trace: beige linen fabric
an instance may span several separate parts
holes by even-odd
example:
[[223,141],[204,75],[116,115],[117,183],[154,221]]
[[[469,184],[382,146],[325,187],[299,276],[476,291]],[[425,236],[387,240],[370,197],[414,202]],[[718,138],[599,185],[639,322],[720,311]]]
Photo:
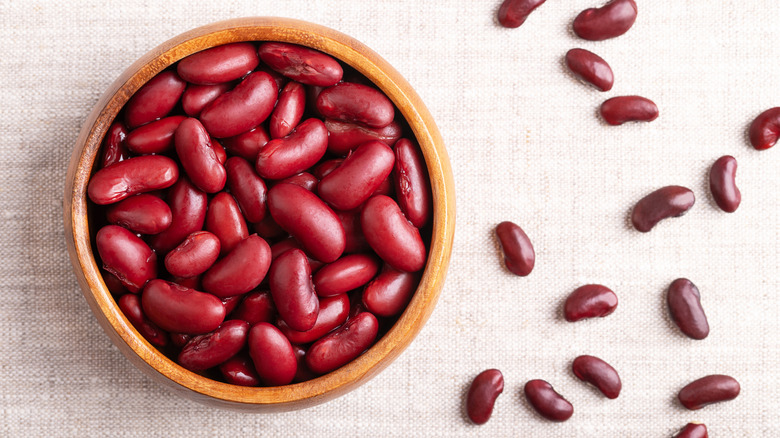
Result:
[[[0,0],[0,237],[0,436],[183,436],[390,436],[665,437],[690,421],[705,421],[714,437],[780,437],[780,147],[758,153],[746,143],[746,126],[761,110],[780,105],[778,5],[775,0],[681,1],[639,0],[639,20],[625,36],[602,42],[581,41],[568,29],[577,13],[601,0],[548,1],[519,29],[501,29],[493,19],[500,1],[432,0],[332,1],[88,1]],[[215,410],[175,396],[138,372],[115,348],[93,318],[74,279],[65,248],[61,206],[66,166],[80,126],[104,89],[141,54],[183,31],[221,19],[262,15],[299,18],[335,28],[367,44],[395,66],[417,90],[438,123],[452,161],[458,202],[456,235],[449,274],[437,308],[417,339],[397,361],[366,385],[335,401],[299,412],[254,415]],[[645,193],[672,183],[693,188],[698,202],[686,216],[662,223],[646,235],[631,230],[627,212]],[[667,315],[664,298],[667,285],[679,276],[697,283],[712,330],[706,341],[691,341],[680,334]],[[561,303],[575,286],[596,282],[614,288],[621,301],[616,313],[604,319],[568,324],[561,317]],[[492,228],[503,219],[520,223],[535,244],[538,263],[529,278],[512,277],[502,266]],[[689,413],[676,402],[676,393],[685,383],[713,372],[734,375],[743,386],[736,401]],[[476,373],[495,366],[504,373],[506,385],[490,421],[480,428],[466,423],[462,408],[466,388]],[[577,82],[565,70],[562,57],[573,46],[593,50],[611,63],[616,79],[613,91],[602,94]],[[661,116],[653,123],[611,127],[600,121],[596,109],[607,97],[635,93],[657,101]],[[572,376],[569,363],[580,353],[601,356],[619,370],[625,386],[619,399],[608,400]],[[708,166],[725,153],[739,161],[738,180],[744,199],[734,215],[718,211],[707,189]],[[575,405],[575,415],[563,425],[542,421],[521,396],[525,381],[544,378]]]

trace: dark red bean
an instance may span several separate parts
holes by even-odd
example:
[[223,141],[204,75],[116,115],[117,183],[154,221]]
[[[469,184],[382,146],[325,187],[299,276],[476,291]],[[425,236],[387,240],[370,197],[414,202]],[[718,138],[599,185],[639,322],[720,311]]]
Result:
[[144,315],[138,295],[128,293],[121,296],[117,302],[120,309],[130,322],[143,337],[153,345],[159,348],[163,348],[168,344],[169,338],[168,334],[153,323]]
[[763,112],[754,119],[749,128],[749,138],[752,145],[755,149],[760,150],[768,149],[774,146],[780,136],[780,107],[774,107]]
[[317,376],[309,370],[305,362],[306,349],[302,346],[293,344],[292,346],[295,356],[296,356],[297,366],[296,374],[293,380],[294,383],[302,382],[314,379]]
[[171,188],[167,197],[167,201],[172,213],[172,219],[171,224],[166,230],[151,237],[150,244],[158,253],[164,254],[179,245],[189,234],[201,230],[205,220],[208,203],[207,195],[192,184],[187,177],[182,176]]
[[328,144],[328,152],[335,155],[345,156],[360,145],[368,141],[381,141],[390,146],[394,145],[397,140],[401,138],[402,132],[402,128],[398,123],[394,121],[382,128],[370,128],[357,124],[339,121],[338,120],[326,119],[324,123],[329,133]]
[[205,229],[217,236],[220,242],[220,254],[224,255],[230,252],[242,241],[249,235],[247,226],[238,204],[231,194],[226,192],[220,192],[211,199],[206,216],[205,225]]
[[313,175],[320,180],[321,180],[332,172],[337,168],[344,162],[344,158],[337,158],[323,161],[316,166],[312,171]]
[[323,117],[319,113],[316,108],[316,102],[318,97],[321,92],[325,87],[320,86],[306,85],[306,108],[309,113],[313,116],[318,117]]
[[394,200],[384,195],[376,195],[368,200],[364,205],[361,215],[361,227],[368,243],[378,256],[394,268],[408,272],[417,272],[425,266],[427,251],[418,230],[407,220]]
[[[299,242],[292,237],[289,237],[278,242],[271,246],[272,260],[274,260],[281,255],[291,249],[297,249],[303,251],[303,248]],[[312,273],[318,271],[324,264],[317,260],[313,259],[307,255],[307,259]]]
[[130,151],[137,154],[158,154],[166,152],[171,149],[174,143],[174,133],[182,121],[187,118],[183,116],[172,116],[154,121],[130,131],[126,137],[125,144]]
[[101,151],[100,168],[104,168],[129,158],[129,152],[124,144],[128,131],[122,122],[116,120],[110,127],[103,140]]
[[568,420],[573,415],[573,406],[557,392],[553,388],[548,382],[539,379],[528,381],[525,386],[524,391],[526,398],[531,406],[543,417],[549,420],[559,422]]
[[183,367],[193,371],[202,371],[219,365],[239,353],[246,343],[249,326],[245,321],[235,320],[226,321],[218,328],[212,332],[194,337],[186,344],[178,356],[177,361]]
[[169,273],[175,276],[186,278],[193,277],[203,273],[207,270],[215,263],[219,256],[220,252],[220,242],[217,236],[207,231],[198,231],[187,236],[183,242],[167,254],[164,260],[165,267]]
[[247,131],[263,122],[271,113],[277,100],[278,90],[276,83],[272,77],[264,72],[258,71],[248,75],[232,90],[224,93],[203,109],[200,115],[200,120],[208,133],[217,138],[232,137]]
[[337,260],[322,267],[313,278],[314,287],[318,296],[323,297],[328,297],[345,293],[351,290],[359,288],[369,282],[377,273],[379,269],[379,261],[375,256],[367,254],[352,254],[344,256]]
[[580,37],[587,40],[598,41],[616,37],[624,34],[630,29],[636,20],[637,16],[637,6],[634,0],[613,0],[599,8],[590,8],[582,11],[575,19],[573,25],[574,32]]
[[129,292],[119,279],[113,274],[101,268],[101,275],[103,279],[106,286],[111,294],[115,296],[120,296]]
[[257,70],[262,71],[269,74],[273,78],[277,85],[277,90],[282,90],[286,84],[289,80],[289,79],[276,71],[272,69],[268,66],[262,63],[261,63]]
[[707,429],[705,425],[700,423],[689,423],[679,432],[673,438],[708,438],[708,433]]
[[260,222],[266,215],[266,198],[267,188],[265,183],[261,177],[255,173],[253,165],[248,161],[240,157],[231,157],[226,161],[225,166],[227,174],[227,186],[240,207],[246,220],[250,222]]
[[181,277],[173,276],[168,280],[171,282],[190,289],[202,290],[202,286],[201,275],[190,277]]
[[210,146],[214,152],[218,162],[224,166],[227,159],[227,154],[224,148],[215,138],[211,138]]
[[633,96],[620,96],[611,98],[602,103],[600,108],[600,112],[605,121],[611,125],[621,125],[626,122],[638,121],[647,122],[655,120],[659,114],[658,108],[654,102],[644,97],[631,95]]
[[243,296],[239,295],[228,297],[222,299],[223,306],[225,307],[226,315],[228,315],[235,310],[242,300]]
[[618,305],[618,299],[616,294],[610,289],[602,285],[596,284],[588,284],[577,288],[570,294],[565,303],[564,308],[565,319],[570,322],[575,322],[585,318],[604,317],[613,313]]
[[312,283],[311,272],[306,255],[300,249],[291,249],[278,256],[271,265],[269,276],[269,284],[274,303],[280,316],[292,330],[303,331],[310,330],[316,322],[319,309],[319,302]]
[[140,234],[146,234],[151,235],[159,233],[163,231],[169,227],[172,221],[172,214],[168,205],[162,199],[150,194],[139,194],[125,199],[109,207],[106,213],[108,221],[112,224],[119,225]]
[[378,330],[378,321],[370,312],[363,312],[348,321],[339,328],[314,343],[306,353],[306,363],[309,369],[316,374],[324,374],[332,371],[350,362],[372,345],[376,338]]
[[99,205],[111,204],[136,194],[167,188],[174,184],[179,176],[178,168],[175,162],[168,157],[156,155],[132,157],[97,171],[91,178],[88,185],[88,195],[93,202]]
[[608,399],[614,399],[619,396],[622,386],[620,378],[616,370],[610,365],[601,359],[593,356],[585,355],[580,355],[572,362],[572,369],[575,376],[581,380],[591,384],[598,388]]
[[680,278],[673,281],[668,289],[667,298],[667,303],[672,320],[685,335],[693,339],[701,340],[707,337],[709,333],[709,327],[708,322],[700,301],[700,293],[698,289],[690,280],[684,278]]
[[709,375],[694,381],[690,383],[681,389],[678,395],[679,400],[683,406],[690,410],[698,410],[709,404],[736,399],[740,392],[740,384],[732,377],[724,375]]
[[491,417],[497,397],[504,391],[504,381],[502,373],[496,369],[488,369],[477,375],[472,382],[469,388],[466,400],[466,409],[470,420],[474,423],[480,425],[486,423]]
[[255,46],[250,42],[238,42],[223,45],[204,50],[188,56],[177,63],[177,71],[180,77],[188,82],[196,84],[218,84],[241,78],[256,68],[259,62]]
[[340,63],[330,56],[315,50],[292,44],[273,42],[267,42],[260,45],[258,52],[261,60],[274,70],[291,79],[304,84],[319,86],[331,86],[342,80],[343,72]]
[[409,221],[417,228],[422,228],[427,224],[430,218],[432,207],[431,201],[432,197],[429,177],[422,152],[418,146],[408,139],[401,139],[394,145],[395,161],[392,177],[399,206]]
[[260,150],[270,139],[270,138],[264,127],[259,126],[236,136],[222,139],[222,143],[226,150],[232,154],[239,156],[253,163],[255,162]]
[[694,194],[690,189],[679,186],[668,186],[657,190],[647,195],[638,202],[633,209],[631,219],[634,228],[641,232],[649,232],[657,223],[666,218],[683,216],[694,204],[695,200]]
[[243,294],[257,287],[265,277],[271,263],[271,254],[269,245],[259,236],[253,234],[237,244],[235,248],[210,268],[203,276],[202,282],[204,290],[221,298]]
[[377,316],[384,317],[394,316],[402,312],[411,299],[415,292],[419,280],[419,276],[415,274],[396,270],[386,265],[381,273],[366,286],[362,294],[362,302],[366,309]]
[[319,198],[308,190],[293,184],[277,184],[268,191],[268,208],[275,222],[299,241],[303,246],[306,252],[316,259],[325,263],[333,262],[340,257],[344,250],[345,244],[345,236],[343,226],[334,212]]
[[252,224],[253,228],[257,234],[265,239],[271,240],[283,237],[288,235],[286,231],[281,228],[274,220],[270,214],[266,214],[263,220],[257,223]]
[[186,87],[186,82],[179,77],[176,72],[170,70],[158,74],[141,87],[128,101],[124,108],[126,125],[131,129],[166,116],[175,107]]
[[715,161],[710,171],[710,189],[714,199],[719,207],[724,211],[729,213],[733,212],[738,208],[741,201],[741,193],[736,184],[735,180],[737,168],[737,162],[735,158],[727,155],[722,157]]
[[527,18],[535,9],[543,4],[546,0],[504,0],[498,12],[498,21],[503,27],[510,28],[515,28],[519,27],[525,22]]
[[260,379],[248,354],[244,352],[241,352],[219,365],[219,369],[226,382],[235,385],[252,387],[260,385]]
[[504,258],[504,262],[508,270],[514,274],[520,276],[526,276],[530,274],[535,264],[535,252],[532,244],[530,240],[523,230],[517,225],[512,222],[506,221],[496,225],[496,233]]
[[353,253],[366,252],[371,250],[362,232],[360,221],[361,210],[360,208],[348,211],[337,211],[335,212],[341,222],[345,232],[346,241],[345,242],[345,253]]
[[131,232],[122,227],[114,225],[106,225],[98,231],[96,237],[96,246],[105,270],[116,276],[131,293],[138,293],[148,281],[157,277],[157,257],[155,252],[141,239]]
[[343,82],[325,89],[318,95],[316,107],[320,114],[325,117],[351,123],[356,123],[375,128],[382,128],[388,125],[394,120],[395,111],[392,102],[381,92],[371,87],[355,83]]
[[147,284],[142,293],[141,300],[143,311],[149,319],[161,328],[170,332],[195,335],[208,333],[218,328],[223,322],[225,315],[225,309],[220,299],[211,294],[202,292],[162,280],[154,279]]
[[306,96],[304,86],[297,82],[291,81],[284,87],[279,96],[278,102],[270,117],[269,128],[269,132],[272,138],[281,138],[287,136],[298,124],[303,116],[306,100]]
[[276,309],[271,295],[269,291],[257,291],[249,293],[244,296],[241,302],[232,314],[230,315],[232,319],[240,319],[245,321],[252,326],[259,322],[271,322],[275,320],[276,314]]
[[191,117],[197,117],[204,108],[218,97],[232,88],[233,82],[226,82],[224,83],[209,85],[201,85],[189,84],[185,90],[181,98],[182,110]]
[[312,192],[316,192],[319,181],[315,176],[310,173],[306,172],[302,172],[295,175],[291,176],[279,181],[279,183],[285,183],[297,185],[308,190]]
[[363,204],[391,173],[395,161],[395,157],[391,148],[381,141],[372,141],[363,144],[347,157],[342,164],[320,180],[318,187],[318,193],[323,200],[338,210],[351,210]]
[[226,180],[225,168],[220,162],[215,151],[211,146],[211,139],[201,122],[195,118],[188,118],[180,123],[175,133],[175,148],[181,164],[192,183],[200,189],[208,193],[216,193],[224,188]]
[[294,344],[307,344],[316,341],[345,322],[349,314],[350,306],[348,294],[341,294],[336,296],[319,299],[319,312],[315,323],[312,328],[306,331],[299,331],[292,329],[282,318],[278,321],[277,325],[284,335]]
[[568,51],[565,57],[567,66],[576,77],[585,82],[592,85],[601,91],[611,91],[614,81],[613,71],[605,60],[594,53],[584,49],[576,48]]
[[185,334],[181,333],[170,333],[171,344],[178,349],[183,348],[186,344],[192,337],[192,335]]
[[265,144],[260,150],[255,161],[255,168],[258,174],[264,178],[271,179],[283,179],[306,170],[315,164],[323,157],[327,150],[327,138],[328,134],[323,122],[317,119],[311,118],[301,123],[288,137],[274,139]]
[[267,386],[281,386],[291,383],[296,374],[297,364],[296,356],[289,341],[276,327],[268,323],[261,322],[254,325],[250,330],[248,340],[249,352],[260,380]]

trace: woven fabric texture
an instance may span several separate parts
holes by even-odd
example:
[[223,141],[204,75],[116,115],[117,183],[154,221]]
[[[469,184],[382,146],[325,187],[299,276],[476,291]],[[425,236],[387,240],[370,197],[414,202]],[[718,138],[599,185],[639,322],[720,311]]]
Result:
[[[748,145],[746,127],[759,112],[780,104],[778,5],[775,0],[677,1],[639,0],[639,18],[628,34],[597,43],[578,39],[570,29],[573,17],[599,0],[549,1],[537,9],[519,29],[503,29],[494,18],[501,2],[395,0],[357,1],[94,1],[0,0],[0,237],[0,436],[163,436],[168,437],[301,436],[391,436],[668,437],[691,420],[705,422],[713,437],[779,437],[780,425],[780,146],[760,153]],[[176,396],[144,376],[116,349],[94,319],[76,282],[66,250],[62,210],[65,171],[80,127],[106,87],[139,56],[177,34],[215,21],[242,16],[287,16],[331,27],[360,40],[384,57],[415,87],[441,129],[454,171],[457,201],[457,228],[448,277],[434,313],[415,341],[390,367],[361,387],[336,400],[306,410],[280,414],[247,414],[213,409]],[[692,188],[697,203],[684,217],[666,220],[646,235],[633,230],[627,217],[635,202],[651,191],[672,183]],[[712,332],[706,340],[686,339],[672,323],[665,306],[665,289],[677,277],[688,277],[699,287]],[[562,316],[562,302],[575,287],[597,282],[611,287],[621,300],[616,313],[603,319],[567,323]],[[506,219],[522,226],[536,247],[537,265],[528,278],[515,277],[503,268],[493,227]],[[676,393],[688,382],[714,372],[736,377],[743,392],[733,401],[689,412],[676,402]],[[466,420],[462,402],[471,379],[487,367],[501,369],[506,386],[487,425],[473,426]],[[566,71],[563,55],[574,46],[592,50],[611,63],[616,79],[613,91],[601,93],[578,82]],[[608,126],[598,117],[597,108],[607,97],[630,94],[644,95],[659,104],[660,117],[652,123]],[[625,387],[618,400],[608,400],[573,376],[569,366],[578,354],[596,354],[619,370]],[[562,424],[548,423],[532,411],[521,393],[526,380],[545,378],[574,405],[574,417]],[[735,214],[721,213],[709,193],[707,176],[712,162],[728,153],[739,161],[737,178],[744,200]]]

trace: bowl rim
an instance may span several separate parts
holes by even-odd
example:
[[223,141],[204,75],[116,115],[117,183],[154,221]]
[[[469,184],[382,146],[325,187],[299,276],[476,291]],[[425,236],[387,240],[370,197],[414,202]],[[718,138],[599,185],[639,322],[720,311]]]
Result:
[[[127,68],[103,94],[84,123],[74,148],[66,178],[64,212],[67,245],[73,267],[85,298],[106,333],[135,366],[162,383],[189,398],[234,409],[276,411],[304,408],[324,402],[350,391],[376,375],[400,355],[418,334],[433,311],[443,286],[451,254],[455,224],[455,198],[452,171],[443,140],[429,111],[408,82],[389,63],[368,47],[351,37],[327,27],[299,20],[275,17],[247,17],[216,22],[190,30],[172,38],[148,52]],[[376,84],[393,102],[410,127],[423,153],[430,177],[434,208],[428,259],[420,282],[411,302],[388,332],[363,354],[343,367],[309,381],[278,387],[242,387],[216,381],[185,369],[164,355],[142,337],[122,313],[102,279],[92,251],[89,232],[86,190],[104,135],[124,104],[144,83],[185,56],[214,46],[241,41],[277,41],[297,44],[319,50],[352,67]]]

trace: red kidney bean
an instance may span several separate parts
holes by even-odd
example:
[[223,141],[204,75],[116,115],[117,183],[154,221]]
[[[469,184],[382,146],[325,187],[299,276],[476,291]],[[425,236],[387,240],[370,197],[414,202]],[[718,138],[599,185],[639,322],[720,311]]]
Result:
[[306,98],[307,102],[306,105],[306,109],[312,116],[319,117],[323,117],[319,113],[316,108],[316,102],[318,97],[321,92],[325,87],[320,86],[306,85]]
[[103,140],[102,147],[102,152],[100,162],[101,169],[129,158],[129,152],[124,144],[128,131],[122,122],[116,120],[110,127]]
[[224,165],[227,159],[227,154],[225,150],[219,142],[215,139],[211,137],[210,145],[217,159],[220,164]]
[[193,277],[203,273],[207,270],[215,263],[219,256],[220,252],[220,241],[217,236],[207,231],[199,231],[191,234],[179,245],[168,253],[164,260],[165,267],[169,273],[175,276],[186,278]]
[[270,292],[266,291],[255,291],[246,294],[241,302],[236,309],[230,316],[234,319],[244,320],[252,326],[259,322],[272,322],[276,316],[276,309]]
[[613,125],[621,125],[626,122],[637,121],[649,122],[655,120],[658,116],[659,112],[655,103],[649,99],[639,96],[618,96],[609,99],[602,103],[600,110],[601,115],[608,124]]
[[166,116],[177,104],[186,86],[186,82],[179,77],[176,72],[170,70],[158,74],[141,87],[128,101],[124,108],[126,125],[131,129]]
[[368,141],[381,141],[390,146],[394,145],[397,140],[401,138],[402,132],[402,128],[398,123],[394,121],[382,128],[371,128],[356,124],[330,119],[325,119],[324,123],[329,133],[328,144],[328,152],[335,155],[345,156],[360,145]]
[[526,398],[531,406],[543,417],[551,421],[562,422],[567,420],[573,415],[573,406],[557,392],[553,388],[548,382],[539,379],[528,381],[525,386],[524,391]]
[[760,150],[768,149],[774,146],[780,136],[780,107],[774,107],[763,112],[754,119],[749,128],[749,138],[752,145],[755,149]]
[[647,195],[636,204],[632,212],[631,219],[634,228],[641,232],[649,232],[657,223],[666,218],[683,216],[694,204],[695,200],[694,194],[690,189],[679,186],[666,186]]
[[336,214],[341,222],[345,232],[345,253],[353,253],[366,252],[371,250],[362,232],[360,221],[361,210],[360,208],[348,211],[335,211]]
[[525,22],[527,18],[535,9],[543,4],[546,0],[504,0],[498,12],[498,21],[503,27],[510,28],[515,28],[519,27]]
[[208,202],[207,194],[197,188],[185,177],[181,177],[171,188],[168,194],[167,201],[172,213],[172,221],[170,226],[165,230],[151,237],[150,244],[158,253],[166,253],[181,243],[189,234],[202,229],[205,220]]
[[189,277],[181,277],[173,276],[168,280],[171,282],[190,289],[202,290],[202,284],[200,275]]
[[680,278],[673,281],[668,289],[667,298],[667,302],[671,317],[674,322],[683,333],[690,338],[700,340],[706,338],[709,333],[709,327],[708,322],[700,301],[700,293],[698,289],[690,280],[684,278]]
[[225,309],[220,299],[211,294],[202,292],[162,280],[156,279],[149,282],[143,290],[141,297],[142,308],[147,317],[162,329],[172,332],[195,335],[208,333],[218,328],[223,322],[225,315]]
[[392,196],[394,194],[392,174],[382,182],[377,190],[374,191],[373,195],[379,195]]
[[181,333],[170,333],[171,344],[178,349],[183,348],[186,344],[192,337],[192,335],[185,334]]
[[601,91],[608,91],[612,89],[614,81],[613,71],[605,60],[594,53],[584,49],[576,48],[568,51],[565,57],[566,63],[569,69],[576,77],[585,82],[592,85]]
[[169,187],[175,183],[179,176],[178,167],[173,160],[164,156],[153,155],[129,158],[99,170],[91,177],[88,186],[88,195],[93,202],[99,205],[104,205],[114,203],[133,195]]
[[184,368],[194,371],[202,371],[219,365],[239,353],[246,343],[249,326],[245,321],[235,320],[226,321],[218,328],[212,332],[194,337],[186,344],[178,356],[177,361]]
[[394,200],[384,195],[376,195],[368,200],[364,205],[361,215],[361,226],[367,241],[376,254],[394,268],[408,272],[416,272],[425,266],[427,251],[420,235],[419,230],[409,223]]
[[308,190],[312,192],[316,192],[319,181],[315,176],[310,173],[306,172],[302,172],[295,175],[291,176],[279,181],[279,183],[285,183],[297,185]]
[[115,225],[107,225],[100,229],[96,236],[96,245],[105,270],[116,276],[131,293],[138,293],[148,281],[157,277],[157,257],[155,252],[142,240],[134,234],[126,229]]
[[276,327],[268,323],[261,322],[254,325],[250,330],[248,338],[249,352],[260,380],[266,385],[273,386],[279,386],[291,383],[296,373],[297,365],[295,354],[289,341]]
[[244,352],[241,352],[219,365],[219,369],[226,382],[235,385],[252,387],[260,385],[260,379],[248,354]]
[[323,297],[328,297],[345,293],[351,290],[359,288],[367,283],[375,276],[379,269],[379,261],[375,256],[367,254],[351,254],[343,257],[333,262],[322,267],[313,278],[314,287],[318,296]]
[[244,296],[238,295],[234,296],[228,297],[222,299],[223,306],[225,307],[226,315],[230,314],[234,310],[235,310],[238,305],[242,300]]
[[250,222],[260,222],[266,216],[266,198],[267,188],[265,183],[261,177],[256,174],[252,165],[246,160],[240,157],[231,157],[226,161],[225,166],[227,174],[227,185],[231,193],[235,198],[242,211],[245,218]]
[[268,208],[275,222],[299,241],[307,253],[317,260],[327,263],[334,261],[340,257],[344,250],[345,244],[345,235],[343,227],[335,213],[318,197],[304,188],[291,184],[277,184],[268,191]]
[[272,69],[266,65],[261,63],[257,70],[262,71],[269,74],[273,78],[277,85],[277,90],[282,90],[286,84],[290,80],[284,76]]
[[220,192],[211,199],[206,216],[205,225],[205,229],[217,236],[220,242],[220,254],[224,255],[230,252],[242,241],[249,235],[247,226],[237,202],[233,196],[226,192]]
[[168,344],[169,338],[167,333],[159,328],[147,318],[143,313],[139,298],[136,294],[123,294],[117,302],[120,309],[130,322],[143,337],[153,345],[159,348],[163,348]]
[[252,224],[254,230],[257,234],[265,239],[271,240],[279,238],[287,235],[287,232],[280,227],[274,220],[270,214],[266,214],[263,220],[257,223]]
[[323,157],[327,150],[327,138],[328,134],[323,122],[317,119],[312,118],[303,122],[287,137],[274,139],[265,144],[259,151],[255,164],[255,169],[261,177],[269,179],[283,179],[306,170],[315,164]]
[[323,161],[316,166],[312,171],[313,175],[320,180],[321,180],[328,175],[337,168],[344,162],[344,158],[337,158]]
[[698,410],[709,404],[736,399],[740,392],[740,384],[732,377],[724,375],[709,375],[692,382],[681,389],[678,395],[679,400],[683,406],[690,410]]
[[215,151],[211,146],[211,139],[200,121],[195,118],[188,118],[180,123],[175,132],[175,148],[184,171],[193,183],[202,190],[208,193],[216,193],[224,188],[226,180],[225,168],[220,162]]
[[113,274],[101,268],[101,275],[103,279],[106,286],[111,294],[115,296],[120,296],[129,292],[119,279]]
[[306,102],[306,96],[304,87],[298,82],[290,81],[281,92],[277,104],[270,117],[269,128],[269,132],[272,138],[281,138],[287,136],[299,123],[303,115]]
[[319,310],[319,302],[312,283],[311,272],[306,255],[300,249],[290,249],[276,258],[271,265],[269,276],[269,284],[274,303],[281,318],[292,330],[303,331],[310,330],[315,325]]
[[265,240],[255,234],[252,234],[237,244],[235,248],[210,268],[204,275],[202,281],[204,290],[221,298],[243,294],[250,291],[259,285],[265,277],[270,265],[271,259],[270,247]]
[[363,312],[348,321],[339,328],[315,342],[308,350],[306,356],[306,363],[309,369],[316,374],[324,374],[341,367],[354,359],[374,343],[378,330],[378,322],[375,316],[368,312]]
[[[298,249],[303,251],[303,248],[297,240],[292,237],[289,237],[278,242],[271,246],[272,260],[275,260],[279,256],[291,249]],[[324,264],[317,260],[313,259],[307,255],[307,259],[312,273],[318,271]]]
[[168,205],[162,199],[150,194],[141,194],[129,197],[117,203],[113,204],[108,208],[106,213],[108,221],[112,224],[119,225],[140,234],[145,234],[152,235],[163,231],[169,227],[172,221],[172,214]]
[[533,269],[535,262],[535,254],[533,246],[530,240],[523,230],[517,225],[509,221],[504,221],[497,225],[496,232],[503,255],[505,264],[508,270],[514,274],[520,276],[528,276]]
[[293,344],[292,346],[295,356],[296,356],[297,366],[296,374],[293,380],[294,383],[302,382],[314,379],[317,376],[309,370],[305,362],[306,349],[302,346]]
[[708,438],[708,434],[707,429],[705,425],[700,423],[689,423],[679,432],[673,438]]
[[128,149],[132,152],[138,154],[160,154],[166,152],[172,148],[173,144],[174,132],[182,121],[187,118],[183,116],[170,116],[154,121],[130,131],[126,138],[125,143]]
[[409,221],[417,228],[421,228],[429,222],[432,206],[431,201],[432,197],[430,183],[427,170],[422,152],[418,146],[408,139],[401,139],[394,145],[395,163],[392,177],[399,206]]
[[257,71],[248,75],[232,90],[224,93],[203,109],[200,115],[200,120],[208,132],[216,138],[232,137],[247,131],[260,124],[271,114],[277,99],[278,89],[276,83],[271,76],[264,72]]
[[195,53],[179,61],[177,65],[177,71],[180,77],[188,82],[196,84],[218,84],[241,78],[256,68],[259,62],[254,44],[247,42],[238,42],[215,47]]
[[415,292],[419,280],[419,276],[415,274],[397,270],[385,265],[381,273],[369,283],[366,286],[362,294],[362,302],[366,309],[377,316],[384,317],[394,316],[402,312],[411,299]]
[[375,128],[382,128],[390,124],[394,120],[395,110],[393,104],[383,93],[371,87],[355,83],[343,82],[323,90],[317,98],[316,107],[320,114],[324,117],[352,123],[356,123]]
[[620,378],[616,370],[610,365],[601,359],[593,356],[585,355],[580,355],[572,362],[572,369],[575,376],[581,380],[593,385],[609,399],[614,399],[619,396],[622,386]]
[[306,331],[299,331],[292,329],[282,318],[278,321],[277,325],[284,335],[294,344],[307,344],[316,341],[342,324],[347,320],[350,308],[349,298],[347,294],[341,294],[336,296],[319,299],[319,312],[315,323],[312,328]]
[[236,136],[222,139],[223,146],[232,154],[239,156],[253,163],[255,162],[260,150],[270,139],[270,138],[264,127],[259,126]]
[[371,141],[361,145],[351,154],[346,158],[342,164],[331,172],[321,180],[318,186],[318,193],[323,200],[338,210],[350,210],[356,208],[365,202],[390,174],[393,169],[395,159],[392,149],[382,142],[376,141]]
[[181,100],[182,108],[185,113],[191,117],[197,117],[204,108],[218,97],[231,89],[234,84],[231,82],[209,85],[201,85],[189,84],[182,95]]
[[502,373],[496,369],[489,369],[482,372],[475,377],[470,386],[467,394],[466,403],[466,408],[469,419],[476,424],[481,425],[487,422],[491,417],[496,399],[504,391],[504,381]]
[[293,80],[307,85],[324,86],[330,86],[336,84],[342,79],[343,71],[339,62],[330,56],[318,51],[297,45],[277,42],[267,42],[260,45],[258,52],[261,60],[274,70]]
[[637,6],[634,0],[613,0],[599,8],[590,8],[582,11],[575,19],[573,25],[574,32],[581,38],[593,41],[599,41],[620,36],[627,32],[633,25],[637,17]]
[[570,294],[565,303],[564,308],[565,319],[570,322],[575,322],[585,318],[604,317],[613,313],[618,305],[618,299],[616,294],[610,289],[602,285],[596,284],[588,284],[577,288]]
[[730,213],[735,211],[738,207],[741,201],[741,193],[736,184],[735,180],[737,168],[737,162],[734,157],[726,155],[715,161],[710,171],[710,189],[714,199],[719,207],[724,211]]

